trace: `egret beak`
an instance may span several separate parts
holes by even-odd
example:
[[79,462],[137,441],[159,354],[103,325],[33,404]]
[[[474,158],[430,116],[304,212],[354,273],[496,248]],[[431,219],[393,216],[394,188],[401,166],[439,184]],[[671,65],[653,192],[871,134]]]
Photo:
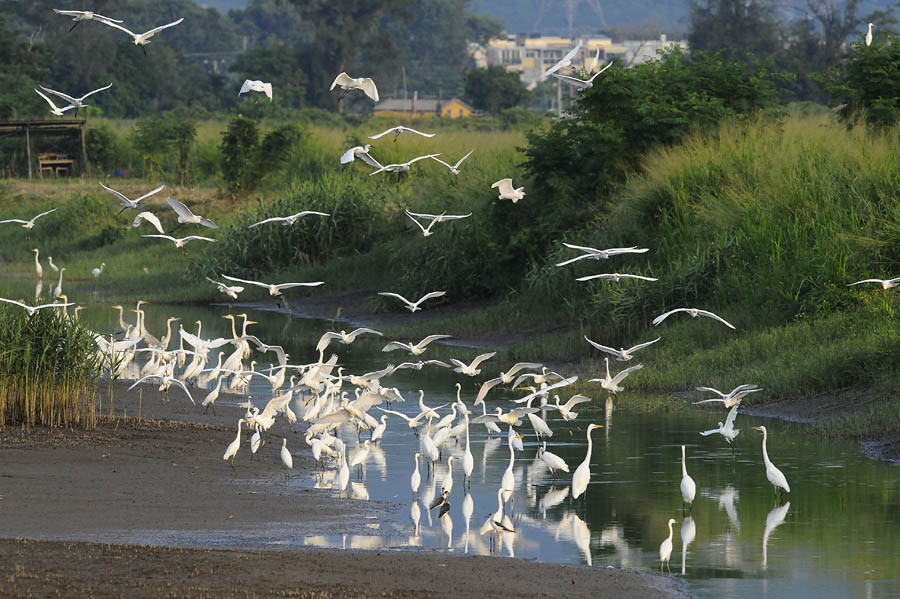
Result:
[[754,427],[750,427],[754,430],[760,430],[760,427],[758,426],[752,426]]

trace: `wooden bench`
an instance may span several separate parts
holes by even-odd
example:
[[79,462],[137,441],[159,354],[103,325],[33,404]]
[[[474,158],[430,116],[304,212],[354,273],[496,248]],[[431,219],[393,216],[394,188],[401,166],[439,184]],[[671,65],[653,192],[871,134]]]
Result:
[[39,177],[43,178],[45,170],[48,174],[52,173],[55,176],[67,176],[74,166],[74,160],[70,159],[65,154],[51,153],[44,153],[38,155],[39,173]]

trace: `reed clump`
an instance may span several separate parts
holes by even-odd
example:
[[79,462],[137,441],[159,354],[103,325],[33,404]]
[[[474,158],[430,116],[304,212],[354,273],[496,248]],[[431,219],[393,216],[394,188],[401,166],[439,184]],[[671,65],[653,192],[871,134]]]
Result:
[[62,314],[52,309],[44,309],[29,317],[24,311],[14,307],[0,306],[0,426],[21,426],[27,428],[37,426],[94,428],[97,424],[101,414],[96,391],[99,357],[89,332]]

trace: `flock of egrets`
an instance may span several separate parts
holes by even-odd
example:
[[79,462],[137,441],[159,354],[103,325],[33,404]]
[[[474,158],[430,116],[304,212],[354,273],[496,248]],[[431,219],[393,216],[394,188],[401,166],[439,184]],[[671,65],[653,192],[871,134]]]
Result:
[[[165,395],[175,385],[193,402],[198,388],[208,390],[199,407],[212,410],[220,392],[245,393],[252,378],[261,378],[270,386],[272,396],[261,410],[247,399],[246,412],[236,423],[237,434],[222,456],[232,466],[244,445],[243,426],[250,434],[248,451],[252,459],[260,451],[277,420],[307,423],[304,438],[318,464],[332,468],[335,490],[347,492],[351,468],[359,468],[361,477],[372,446],[391,434],[389,422],[413,430],[419,442],[408,450],[414,463],[409,489],[416,495],[424,478],[431,476],[446,447],[457,444],[464,447],[460,463],[463,486],[471,480],[475,466],[469,438],[470,425],[483,426],[490,435],[505,435],[510,454],[509,465],[497,483],[497,505],[487,516],[480,533],[496,535],[497,543],[516,534],[513,499],[517,484],[514,469],[516,453],[524,448],[520,426],[531,427],[538,457],[555,476],[569,475],[571,465],[551,451],[554,433],[542,415],[557,409],[562,423],[577,425],[577,406],[591,404],[591,398],[576,393],[563,402],[559,395],[579,377],[561,375],[538,363],[519,363],[482,383],[471,405],[462,398],[462,385],[456,383],[456,401],[440,406],[427,405],[424,392],[404,411],[392,408],[406,399],[388,380],[397,371],[444,367],[465,378],[478,377],[495,352],[483,353],[468,363],[458,359],[405,361],[376,371],[358,374],[346,372],[335,353],[326,359],[326,350],[335,343],[350,345],[362,336],[384,336],[371,328],[324,333],[315,346],[316,360],[303,364],[292,363],[282,346],[268,344],[248,330],[254,323],[243,313],[241,325],[230,313],[231,335],[215,338],[204,338],[199,320],[196,332],[171,328],[177,318],[168,318],[165,334],[158,338],[146,329],[143,302],[136,303],[134,322],[126,321],[124,308],[118,305],[120,331],[114,335],[93,334],[106,371],[113,377],[135,379],[132,387],[152,380]],[[730,444],[739,433],[734,424],[742,398],[761,389],[755,385],[742,385],[727,393],[708,387],[697,388],[718,395],[703,402],[721,402],[728,413],[724,423],[700,435],[719,434]],[[430,153],[399,164],[380,165],[367,145],[348,149],[339,159],[344,165],[358,159],[375,169],[371,174],[406,171],[417,161],[434,158],[456,176],[471,151],[451,166]],[[222,274],[229,283],[207,279],[233,300],[249,285],[262,287],[274,298],[289,288],[322,286],[323,281],[271,284]],[[603,425],[589,424],[586,429],[586,455],[571,475],[571,497],[574,502],[585,495],[591,480],[592,432]],[[580,254],[556,265],[562,267],[582,259],[599,260],[649,251],[638,247],[599,249],[565,243]],[[179,249],[192,241],[216,241],[196,234],[178,239],[166,234],[158,217],[150,211],[140,211],[133,220],[134,228],[149,222],[158,232],[143,237],[168,239]],[[91,19],[129,33],[142,48],[156,32],[181,23],[181,19],[137,36],[107,17],[84,11],[55,11],[73,17],[76,23]],[[605,358],[605,375],[589,380],[612,395],[622,392],[624,379],[644,366],[639,364],[611,373],[609,357]],[[72,304],[62,292],[62,272],[48,256],[48,265],[60,274],[51,303],[34,306],[1,297],[0,301],[21,306],[30,315],[43,308],[64,311]],[[435,501],[430,505],[442,523],[454,499],[453,456]],[[391,341],[383,345],[382,352],[404,352],[416,359],[427,351],[429,344],[450,336],[434,334],[417,341]],[[762,433],[762,452],[766,475],[776,493],[791,492],[785,475],[768,459],[766,427],[753,427]],[[659,338],[625,349],[605,346],[585,337],[588,345],[625,363],[657,342]],[[427,238],[435,225],[471,216],[405,212]],[[378,92],[370,78],[352,78],[341,72],[332,85],[346,92],[357,88],[377,102]],[[166,203],[176,212],[178,223],[218,229],[216,224],[169,197]],[[503,387],[524,392],[512,409],[486,407],[492,390]],[[682,477],[680,488],[684,506],[691,509],[698,487],[687,471],[685,446],[681,445]],[[654,327],[678,312],[708,318],[734,329],[733,325],[710,311],[693,308],[675,308],[652,320]],[[397,299],[412,313],[422,309],[422,303],[445,296],[443,291],[432,291],[413,301],[390,291],[380,295]],[[304,216],[329,217],[326,213],[305,211],[289,216],[270,218],[248,226],[278,225],[291,226]],[[133,200],[101,183],[119,201],[123,210],[141,210],[140,202],[164,189],[162,185]],[[514,188],[510,178],[494,183],[503,198],[515,203],[525,197],[523,188]],[[602,272],[578,280],[605,279],[614,283],[628,278],[654,282],[652,277]],[[42,88],[71,102],[60,110],[49,101],[55,114],[82,107],[85,98],[109,86],[77,98]],[[668,522],[669,534],[660,547],[661,569],[672,554],[673,519]],[[272,84],[247,80],[240,92],[258,91],[272,98]],[[359,440],[365,430],[369,436],[348,454],[347,442],[338,435],[349,428]],[[281,462],[289,472],[294,466],[286,435],[280,446]],[[409,134],[432,136],[401,125],[370,137]],[[253,351],[275,354],[270,367],[257,369]],[[53,208],[27,221],[12,218],[1,223],[17,223],[29,230]],[[571,63],[578,47],[545,74],[552,74]],[[898,286],[900,279],[866,280],[880,283],[886,289]],[[34,251],[36,275],[40,281],[43,272],[37,247]],[[589,88],[597,75],[585,80],[563,76]],[[104,263],[91,273],[97,278],[103,273]],[[136,360],[140,354],[149,354],[144,362]]]

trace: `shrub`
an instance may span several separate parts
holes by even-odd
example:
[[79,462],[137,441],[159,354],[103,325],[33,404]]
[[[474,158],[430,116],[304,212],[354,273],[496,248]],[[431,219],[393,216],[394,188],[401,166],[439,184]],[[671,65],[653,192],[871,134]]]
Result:
[[871,125],[882,126],[892,125],[900,120],[900,38],[888,37],[887,43],[868,46],[858,43],[853,43],[845,61],[826,74],[819,77],[826,91],[835,102],[842,105],[838,113],[843,120],[850,122],[863,119]]

